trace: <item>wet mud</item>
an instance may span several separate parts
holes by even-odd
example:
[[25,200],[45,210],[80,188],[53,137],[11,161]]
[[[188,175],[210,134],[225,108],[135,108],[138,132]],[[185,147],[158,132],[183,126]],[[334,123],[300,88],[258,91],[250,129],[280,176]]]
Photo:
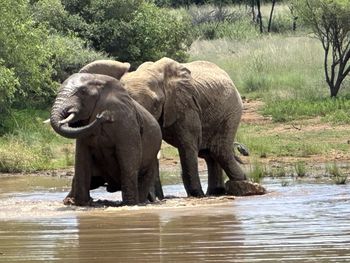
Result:
[[92,196],[98,201],[95,207],[69,207],[63,205],[62,200],[69,190],[70,178],[40,177],[25,177],[0,177],[0,262],[183,262],[350,262],[350,186],[320,182],[296,181],[291,180],[287,186],[279,179],[268,179],[262,182],[269,191],[267,195],[243,197],[225,197],[198,199],[185,198],[185,192],[181,184],[168,185],[164,187],[164,194],[177,197],[151,205],[126,207],[106,206],[112,200],[116,205],[121,198],[119,193],[109,194],[102,189],[92,190]]

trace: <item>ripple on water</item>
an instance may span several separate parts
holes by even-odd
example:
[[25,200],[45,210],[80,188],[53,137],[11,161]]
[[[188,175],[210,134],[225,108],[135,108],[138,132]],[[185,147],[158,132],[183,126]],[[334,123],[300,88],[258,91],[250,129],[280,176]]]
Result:
[[[0,221],[0,262],[26,262],[30,261],[53,262],[97,262],[127,262],[263,262],[350,262],[350,187],[325,184],[294,184],[283,188],[278,180],[265,182],[266,188],[273,192],[263,196],[259,196],[230,199],[210,199],[203,201],[176,199],[170,200],[167,205],[162,204],[150,207],[116,208],[73,208],[63,206],[61,201],[66,194],[67,186],[57,187],[51,185],[40,187],[29,188],[16,192],[14,188],[7,193],[3,189],[0,194]],[[165,194],[184,195],[183,186],[165,187]],[[107,195],[101,190],[92,193],[99,198],[120,199],[120,195]]]

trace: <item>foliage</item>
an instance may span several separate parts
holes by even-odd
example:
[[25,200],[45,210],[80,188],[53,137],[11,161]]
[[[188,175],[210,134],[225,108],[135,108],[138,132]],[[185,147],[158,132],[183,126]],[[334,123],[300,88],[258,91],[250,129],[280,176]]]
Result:
[[73,141],[60,137],[53,132],[49,125],[42,124],[42,121],[48,117],[49,110],[42,110],[27,109],[23,110],[11,110],[3,120],[6,130],[1,131],[7,133],[0,137],[0,172],[18,172],[57,168],[61,168],[71,164],[73,157]]
[[71,32],[80,32],[86,29],[87,25],[84,21],[80,16],[75,14],[71,14],[65,9],[60,0],[39,0],[34,3],[31,7],[31,11],[35,20],[39,24],[46,24],[47,28],[61,34],[67,34]]
[[186,58],[186,52],[192,41],[190,32],[190,24],[186,17],[176,15],[172,12],[168,10],[159,8],[153,4],[146,1],[138,0],[129,1],[121,0],[105,1],[107,0],[98,0],[96,1],[86,2],[85,5],[78,5],[78,2],[71,3],[67,1],[63,2],[68,10],[80,15],[88,25],[87,30],[79,35],[86,37],[92,44],[94,48],[107,52],[108,54],[121,61],[128,61],[135,67],[141,63],[148,60],[156,60],[164,56],[171,57],[183,62]]
[[0,6],[0,23],[3,27],[0,31],[0,56],[2,71],[5,72],[7,80],[1,80],[9,83],[7,94],[13,96],[17,102],[26,98],[34,99],[40,97],[45,96],[52,91],[52,83],[51,76],[52,68],[49,62],[50,53],[45,44],[47,37],[47,31],[43,27],[35,25],[27,6],[27,1],[23,0],[16,1],[4,0]]
[[19,85],[18,79],[16,78],[15,73],[13,69],[10,69],[3,65],[5,61],[1,60],[0,61],[0,112],[0,116],[10,104],[14,96],[14,94]]
[[86,47],[85,41],[73,35],[62,36],[57,34],[54,34],[49,37],[47,44],[48,48],[52,51],[52,55],[51,59],[53,66],[54,72],[53,70],[52,78],[59,83],[61,83],[72,74],[76,72],[85,65],[95,60],[100,59],[107,59],[107,54],[102,52],[98,52],[90,48]]
[[321,41],[324,51],[324,69],[327,83],[329,87],[331,97],[336,97],[344,79],[350,72],[350,2],[346,0],[297,0],[295,6],[298,13],[307,25],[311,26],[312,29],[317,38]]
[[202,7],[192,6],[186,11],[191,19],[194,30],[197,38],[210,39],[226,38],[231,39],[244,39],[256,37],[258,33],[246,9],[242,8],[218,8],[214,6],[207,5]]

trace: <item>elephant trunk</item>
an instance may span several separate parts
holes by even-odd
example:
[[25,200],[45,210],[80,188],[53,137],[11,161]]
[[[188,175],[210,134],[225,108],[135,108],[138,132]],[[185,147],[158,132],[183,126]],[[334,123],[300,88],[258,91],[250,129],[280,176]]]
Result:
[[86,125],[78,127],[71,127],[69,123],[73,123],[76,117],[76,113],[68,113],[66,109],[65,104],[64,98],[57,97],[54,104],[51,112],[50,121],[52,127],[56,132],[62,136],[67,138],[76,139],[81,137],[90,135],[101,122],[102,118],[98,115],[94,121]]

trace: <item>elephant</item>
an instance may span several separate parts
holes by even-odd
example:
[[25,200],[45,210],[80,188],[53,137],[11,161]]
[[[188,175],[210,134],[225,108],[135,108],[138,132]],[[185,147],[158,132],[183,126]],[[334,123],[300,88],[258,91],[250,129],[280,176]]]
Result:
[[71,190],[65,199],[63,203],[82,206],[91,204],[90,190],[107,183],[107,191],[112,192],[121,190],[123,204],[130,205],[146,202],[148,198],[153,199],[149,195],[154,186],[154,182],[159,180],[159,171],[157,154],[160,149],[162,138],[161,129],[157,121],[144,107],[131,98],[121,82],[114,78],[106,75],[85,73],[75,73],[63,82],[52,107],[50,118],[51,125],[58,134],[65,137],[76,139],[75,170]]
[[[246,175],[237,162],[233,150],[233,143],[240,121],[243,109],[241,96],[227,73],[215,64],[207,61],[196,61],[188,63],[180,63],[169,58],[165,57],[157,61],[141,64],[135,71],[129,72],[127,66],[120,62],[109,61],[105,64],[100,61],[94,61],[83,67],[80,71],[94,73],[94,65],[98,65],[99,74],[109,74],[115,77],[121,76],[120,79],[131,96],[151,113],[158,121],[161,127],[163,140],[178,149],[181,165],[183,183],[188,196],[200,197],[204,196],[198,172],[198,157],[205,159],[208,169],[208,182],[207,195],[225,195],[225,188],[223,176],[223,169],[231,181],[247,180]],[[110,73],[113,62],[115,70]],[[110,69],[104,71],[104,67]]]

